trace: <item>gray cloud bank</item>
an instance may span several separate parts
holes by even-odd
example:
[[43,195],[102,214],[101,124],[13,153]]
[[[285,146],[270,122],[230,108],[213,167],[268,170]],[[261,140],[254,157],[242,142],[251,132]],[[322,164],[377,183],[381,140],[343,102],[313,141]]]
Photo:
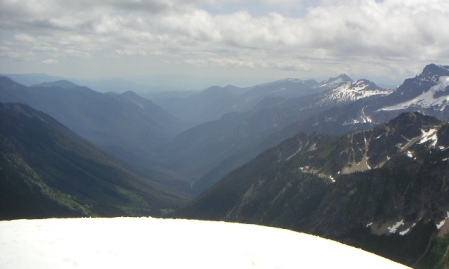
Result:
[[[129,72],[132,68],[139,69],[141,73],[154,72],[159,67],[166,72],[181,72],[186,69],[209,70],[203,72],[233,72],[237,70],[265,74],[290,71],[310,77],[328,75],[343,72],[355,75],[370,74],[374,77],[387,76],[398,76],[417,71],[429,62],[449,62],[449,2],[445,0],[355,0],[345,1],[325,0],[313,4],[309,1],[249,1],[235,1],[222,2],[211,0],[131,0],[82,0],[78,1],[56,0],[0,0],[0,46],[1,72],[9,66],[47,69],[43,66],[59,65],[58,70],[70,71],[68,63],[80,64],[95,62],[96,73],[102,75],[109,73]],[[252,15],[250,6],[266,12],[261,15]],[[83,71],[72,71],[82,75],[93,71],[86,67]]]

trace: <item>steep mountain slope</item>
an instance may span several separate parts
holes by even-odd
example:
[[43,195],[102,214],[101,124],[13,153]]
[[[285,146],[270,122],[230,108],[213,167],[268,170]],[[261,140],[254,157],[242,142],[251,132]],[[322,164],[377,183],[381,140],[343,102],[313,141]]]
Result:
[[114,154],[130,162],[148,165],[151,161],[156,151],[160,149],[163,144],[168,143],[173,136],[183,128],[181,122],[159,107],[148,100],[140,97],[130,91],[122,94],[103,94],[84,87],[80,87],[68,82],[60,81],[52,83],[46,83],[40,86],[26,87],[16,83],[5,77],[0,77],[0,102],[6,103],[13,102],[23,103],[46,113],[50,115],[76,133],[105,150]]
[[335,88],[333,88],[328,92],[324,96],[322,103],[329,102],[343,103],[363,99],[367,97],[374,96],[385,96],[391,94],[393,90],[386,90],[379,87],[371,81],[365,79],[361,79],[356,81],[349,81],[341,83]]
[[318,122],[323,130],[335,129],[334,126],[363,125],[372,127],[376,124],[386,122],[397,116],[403,112],[410,112],[417,111],[421,113],[435,117],[442,120],[449,120],[449,108],[446,107],[449,94],[448,88],[449,66],[430,64],[423,69],[422,73],[413,78],[406,79],[400,86],[387,95],[367,101],[363,99],[349,104],[347,108],[343,106],[329,111],[325,111],[316,117],[313,124]]
[[424,68],[421,74],[413,78],[406,79],[403,84],[391,91],[387,90],[373,91],[383,93],[372,98],[365,98],[353,101],[339,106],[335,106],[314,115],[300,122],[295,123],[288,128],[298,131],[313,132],[318,132],[332,134],[341,134],[347,131],[371,128],[377,124],[384,123],[389,121],[403,112],[410,112],[417,111],[426,115],[433,116],[441,120],[449,121],[449,110],[446,106],[447,99],[449,95],[447,78],[449,75],[449,66],[430,64]]
[[423,69],[421,74],[413,78],[408,79],[400,86],[387,98],[380,99],[377,103],[372,104],[367,111],[375,121],[379,121],[397,115],[402,112],[407,111],[418,111],[424,114],[434,116],[443,120],[449,120],[449,108],[446,107],[449,94],[449,66],[430,64]]
[[0,219],[81,216],[160,215],[162,209],[177,208],[188,199],[177,191],[147,178],[142,177],[132,172],[122,163],[108,155],[98,150],[92,145],[72,132],[52,118],[25,105],[17,104],[0,104]]
[[444,77],[449,76],[449,66],[438,65],[434,64],[430,64],[425,67],[421,73],[413,78],[406,79],[402,85],[389,97],[390,101],[382,105],[382,107],[389,106],[407,101],[415,98],[428,90],[439,83],[440,78]]
[[413,109],[432,109],[441,111],[445,109],[448,103],[448,99],[447,95],[449,92],[449,71],[447,76],[441,76],[436,83],[436,85],[430,87],[428,91],[426,91],[412,99],[392,106],[381,108],[382,111],[400,110]]
[[[215,121],[208,122],[190,129],[175,137],[172,143],[167,149],[165,159],[170,160],[165,164],[168,168],[191,176],[194,182],[193,188],[195,192],[202,192],[227,173],[255,157],[263,151],[277,144],[296,133],[284,129],[293,123],[307,121],[299,127],[307,131],[317,128],[314,123],[307,124],[310,118],[334,107],[340,107],[358,100],[365,102],[391,93],[378,87],[373,83],[366,80],[361,80],[354,82],[346,75],[341,75],[318,84],[296,80],[284,80],[272,84],[284,86],[286,92],[292,94],[294,86],[298,84],[312,88],[317,93],[302,96],[294,98],[265,97],[252,109],[246,112],[230,113]],[[284,92],[278,88],[256,88],[241,96],[247,96],[251,91],[264,90],[266,95],[278,93],[274,89]],[[351,130],[354,125],[346,125],[347,130]],[[303,88],[299,87],[296,91],[300,92]]]
[[249,163],[233,171],[185,208],[175,214],[181,217],[248,222],[289,228],[331,238],[372,251],[406,264],[429,268],[439,262],[449,244],[449,173],[449,124],[417,113],[403,114],[386,124],[370,130],[354,132],[334,138],[328,136],[299,134],[262,154]]

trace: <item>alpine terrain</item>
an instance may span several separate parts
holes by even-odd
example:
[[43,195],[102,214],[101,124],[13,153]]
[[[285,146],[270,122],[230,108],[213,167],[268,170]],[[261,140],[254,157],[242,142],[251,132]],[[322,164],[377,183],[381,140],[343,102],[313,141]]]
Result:
[[0,104],[0,219],[35,218],[53,217],[122,216],[161,215],[164,210],[178,207],[185,202],[188,198],[172,186],[136,173],[128,166],[121,161],[99,150],[90,143],[76,135],[51,117],[22,104]]
[[[39,84],[24,86],[6,77],[0,77],[1,126],[0,199],[0,215],[1,219],[95,216],[169,216],[259,224],[285,228],[317,235],[355,246],[416,268],[447,268],[449,264],[449,177],[449,66],[429,64],[417,75],[393,89],[385,89],[366,79],[354,80],[344,74],[318,82],[314,80],[285,79],[245,88],[212,86],[200,92],[159,95],[158,99],[151,101],[130,91],[101,93],[61,78],[39,75]],[[20,81],[37,81],[24,75]]]
[[447,266],[449,260],[444,255],[449,245],[449,134],[449,124],[415,112],[404,113],[387,123],[366,131],[351,132],[337,137],[315,134],[308,135],[301,133],[262,154],[247,164],[233,171],[185,208],[174,214],[181,217],[254,223],[287,228],[322,236],[357,246],[408,265],[420,268],[430,268],[440,263],[442,258]]

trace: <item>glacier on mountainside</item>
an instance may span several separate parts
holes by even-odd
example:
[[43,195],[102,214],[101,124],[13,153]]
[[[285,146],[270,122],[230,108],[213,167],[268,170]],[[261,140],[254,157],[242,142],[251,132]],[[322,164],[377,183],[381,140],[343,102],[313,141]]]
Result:
[[331,100],[339,102],[354,101],[365,98],[377,95],[380,96],[385,96],[391,93],[391,90],[385,90],[377,87],[372,83],[366,80],[358,80],[354,82],[349,81],[332,90],[325,98],[325,100]]
[[423,108],[427,108],[434,107],[441,111],[445,109],[449,102],[449,95],[444,95],[435,97],[438,93],[444,91],[449,85],[449,76],[443,76],[439,78],[438,83],[427,91],[416,97],[412,99],[399,104],[379,109],[378,111],[390,111],[406,109],[412,107]]

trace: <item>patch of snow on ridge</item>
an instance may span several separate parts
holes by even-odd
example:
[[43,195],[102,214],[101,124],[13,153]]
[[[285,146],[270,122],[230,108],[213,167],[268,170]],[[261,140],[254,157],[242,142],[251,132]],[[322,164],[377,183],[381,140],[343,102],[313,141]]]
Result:
[[399,221],[395,224],[387,228],[388,229],[390,233],[396,233],[397,229],[401,226],[404,225],[404,220],[402,219],[403,220]]
[[379,109],[379,111],[390,111],[406,109],[410,107],[419,107],[423,108],[436,107],[440,110],[444,110],[449,103],[449,96],[445,95],[434,99],[434,94],[445,89],[447,87],[449,87],[449,76],[443,76],[439,78],[438,83],[427,91],[416,97],[408,101],[395,105]]
[[436,225],[438,229],[442,229],[441,228],[446,222],[449,218],[449,211],[447,211],[447,217],[444,219],[439,222],[441,223],[436,224]]
[[437,129],[432,128],[432,129],[428,130],[430,131],[421,130],[422,134],[422,138],[421,139],[419,143],[418,141],[418,144],[422,144],[427,142],[429,141],[433,141],[431,146],[434,147],[436,146],[438,138],[437,137]]
[[436,224],[437,228],[440,229],[445,223],[447,219],[443,219],[440,223]]
[[400,232],[399,234],[402,236],[406,235],[410,230],[412,228],[409,228],[405,230]]
[[333,268],[337,266],[348,268],[407,268],[407,267],[370,253],[329,240],[314,236],[282,229],[254,225],[219,222],[146,218],[115,218],[111,219],[95,218],[87,219],[56,219],[0,221],[0,265],[1,269],[20,268],[132,268],[238,268]]
[[400,232],[399,234],[402,236],[406,235],[416,224],[417,223],[413,223],[410,227],[405,230]]

